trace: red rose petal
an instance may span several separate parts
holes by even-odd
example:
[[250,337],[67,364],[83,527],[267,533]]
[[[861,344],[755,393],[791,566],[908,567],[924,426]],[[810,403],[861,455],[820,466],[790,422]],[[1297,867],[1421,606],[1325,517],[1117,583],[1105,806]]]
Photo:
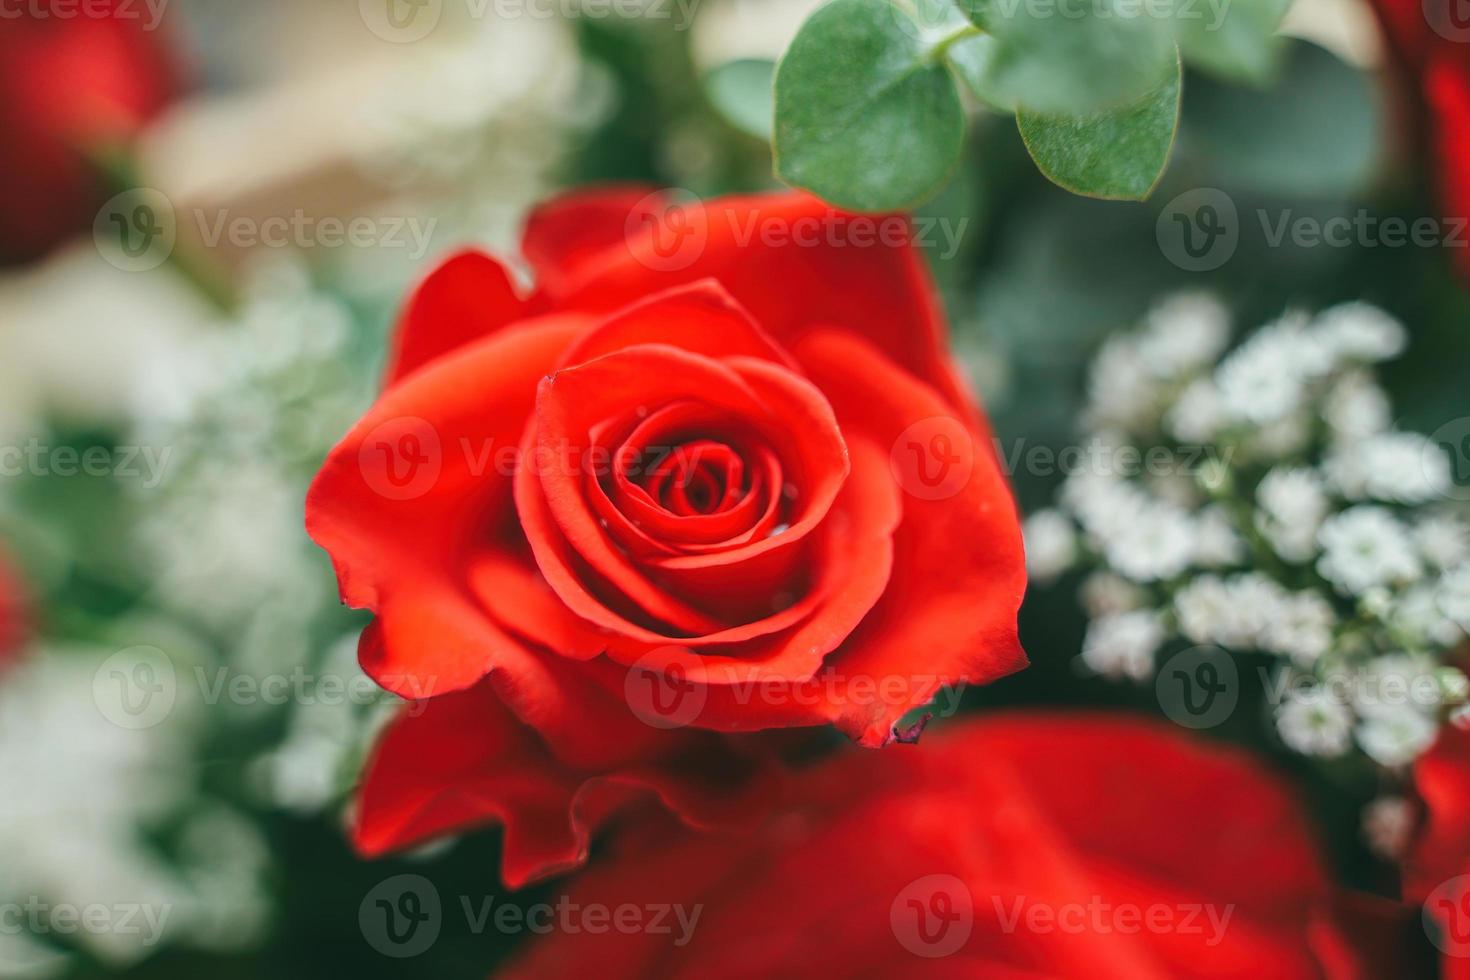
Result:
[[384,386],[390,386],[441,355],[487,336],[527,315],[528,306],[518,295],[508,272],[496,259],[476,251],[462,251],[439,265],[419,285],[409,300],[396,331]]
[[536,380],[547,372],[583,324],[574,319],[560,318],[503,331],[422,369],[385,392],[371,410],[330,453],[307,495],[306,522],[309,535],[333,557],[344,603],[374,610],[383,618],[372,641],[364,644],[364,668],[392,691],[412,698],[469,686],[490,670],[504,650],[513,656],[518,645],[472,602],[466,583],[466,566],[478,548],[490,547],[496,534],[515,535],[508,474],[497,471],[493,451],[515,445],[532,406]]
[[651,796],[695,826],[737,826],[761,813],[780,776],[770,762],[731,755],[714,737],[689,734],[702,765],[694,768],[675,756],[600,772],[570,768],[547,751],[534,732],[507,710],[488,682],[473,688],[408,706],[382,735],[368,766],[358,800],[353,840],[366,856],[374,856],[494,822],[505,826],[502,878],[511,889],[575,867],[586,861],[590,832],[631,801]]
[[942,310],[906,217],[895,215],[856,215],[838,211],[809,195],[787,192],[720,199],[679,208],[680,232],[693,237],[672,256],[661,255],[654,243],[655,228],[637,218],[651,210],[647,199],[622,189],[606,197],[592,192],[556,203],[559,220],[588,227],[581,240],[607,243],[594,257],[579,249],[567,263],[557,263],[553,249],[541,265],[539,292],[551,304],[571,309],[610,312],[677,284],[716,278],[776,341],[789,346],[812,325],[835,324],[850,329],[882,349],[891,359],[937,389],[956,408],[969,409],[973,400],[957,377],[949,358]]
[[[907,696],[867,708],[837,704],[836,724],[865,744],[882,745],[892,739],[892,726],[907,710],[927,703],[943,684],[988,683],[1022,668],[1027,662],[1017,635],[1017,614],[1026,584],[1022,541],[1014,502],[993,453],[972,428],[970,445],[954,447],[969,467],[968,478],[938,499],[924,499],[922,486],[904,487],[902,521],[894,537],[894,571],[883,597],[831,664],[836,673],[867,684],[875,680],[906,686]],[[870,345],[836,330],[811,334],[797,349],[798,358],[827,395],[845,432],[864,434],[879,446],[892,447],[914,426],[932,425],[946,434],[957,432],[965,421],[935,391],[900,370]]]

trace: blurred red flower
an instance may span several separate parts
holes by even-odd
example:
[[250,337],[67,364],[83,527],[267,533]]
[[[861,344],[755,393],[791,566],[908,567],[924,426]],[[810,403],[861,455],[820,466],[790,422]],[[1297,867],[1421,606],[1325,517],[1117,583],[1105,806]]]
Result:
[[1310,829],[1287,789],[1238,752],[1207,745],[1159,723],[1080,713],[994,717],[936,733],[921,749],[840,758],[807,775],[792,808],[754,835],[696,835],[654,822],[625,828],[604,860],[595,863],[532,924],[544,932],[503,973],[510,977],[838,977],[910,975],[987,978],[1068,978],[1314,980],[1392,975],[1362,946],[1380,939],[1369,917],[1342,917],[1346,905],[1324,870]]
[[1404,860],[1403,885],[1405,899],[1422,905],[1425,919],[1436,924],[1436,943],[1445,954],[1443,976],[1448,980],[1470,980],[1470,732],[1446,724],[1434,746],[1414,763],[1412,784],[1425,813]]
[[28,633],[27,605],[19,576],[0,554],[0,667],[11,661],[18,652]]
[[[1447,218],[1460,221],[1470,220],[1470,17],[1462,0],[1372,0],[1394,53],[1407,73],[1424,104],[1427,116],[1428,136],[1435,159],[1441,207]],[[1454,250],[1454,259],[1463,273],[1470,276],[1470,248],[1461,247]]]
[[85,4],[42,1],[16,5],[0,17],[0,201],[0,262],[33,260],[73,235],[89,228],[106,197],[106,185],[99,172],[97,157],[124,143],[168,102],[178,84],[165,41],[144,4],[109,0],[89,0]]
[[419,703],[389,731],[367,773],[356,838],[371,853],[494,818],[507,824],[506,879],[514,883],[582,860],[588,825],[628,793],[654,791],[693,822],[706,823],[765,768],[725,734],[830,723],[867,746],[910,737],[897,723],[948,684],[985,683],[1023,667],[1015,620],[1026,582],[1017,514],[979,414],[955,377],[938,304],[907,218],[845,215],[806,195],[783,194],[683,204],[639,188],[564,197],[533,213],[522,245],[538,288],[522,299],[503,265],[481,254],[460,254],[436,270],[411,299],[399,330],[386,392],[328,458],[307,499],[307,529],[334,558],[345,602],[377,612],[359,647],[364,669],[388,689]]

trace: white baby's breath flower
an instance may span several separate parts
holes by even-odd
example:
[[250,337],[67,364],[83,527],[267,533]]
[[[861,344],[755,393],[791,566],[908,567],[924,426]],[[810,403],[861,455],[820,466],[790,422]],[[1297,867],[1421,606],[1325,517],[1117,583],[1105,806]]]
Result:
[[1356,739],[1365,752],[1379,764],[1389,767],[1403,766],[1413,761],[1433,743],[1438,727],[1435,721],[1409,705],[1393,705],[1376,710],[1359,724],[1356,730]]
[[1443,613],[1467,631],[1470,631],[1470,566],[1462,566],[1440,579],[1438,590],[1438,606]]
[[1337,617],[1330,603],[1316,592],[1299,592],[1286,595],[1270,605],[1267,620],[1261,634],[1261,646],[1268,650],[1289,656],[1298,666],[1309,666],[1331,648]]
[[1382,616],[1400,634],[1416,643],[1448,647],[1462,640],[1462,629],[1439,607],[1439,583],[1424,583],[1409,588],[1388,603]]
[[1318,315],[1315,326],[1325,345],[1339,358],[1347,361],[1374,362],[1390,359],[1401,354],[1407,344],[1407,332],[1399,321],[1381,309],[1365,303],[1355,302],[1338,305]]
[[1413,548],[1406,528],[1386,509],[1375,506],[1357,506],[1331,517],[1323,525],[1317,536],[1324,553],[1317,563],[1317,570],[1344,594],[1358,595],[1373,587],[1406,583],[1420,577],[1422,566]]
[[1139,352],[1143,360],[1154,373],[1162,377],[1175,377],[1214,361],[1224,349],[1229,340],[1229,313],[1217,298],[1207,293],[1180,293],[1164,299],[1149,312],[1147,328],[1140,339]]
[[1170,579],[1180,574],[1188,567],[1194,552],[1195,525],[1187,513],[1174,506],[1156,500],[1153,505],[1134,514],[1132,520],[1117,528],[1105,546],[1108,563],[1119,572],[1135,581],[1148,582]]
[[1371,849],[1381,858],[1391,861],[1398,861],[1403,857],[1417,824],[1417,812],[1413,804],[1402,796],[1382,796],[1372,801],[1363,810],[1363,833]]
[[1391,422],[1391,409],[1387,395],[1379,385],[1365,372],[1353,372],[1338,379],[1329,390],[1322,404],[1322,414],[1339,439],[1352,440],[1366,438],[1385,430]]
[[1183,390],[1167,413],[1166,422],[1170,434],[1182,444],[1207,444],[1213,441],[1225,427],[1229,420],[1226,414],[1217,388],[1211,380],[1202,378],[1192,382]]
[[1263,328],[1225,359],[1216,373],[1216,380],[1226,412],[1235,418],[1260,424],[1274,422],[1296,411],[1303,403],[1305,386],[1326,374],[1332,366],[1332,356],[1316,335],[1306,329],[1306,319],[1298,314],[1288,314],[1275,323]]
[[1297,412],[1260,426],[1248,435],[1248,449],[1252,455],[1263,460],[1282,460],[1302,454],[1311,442],[1311,426],[1306,413]]
[[1217,505],[1205,508],[1196,515],[1195,530],[1194,564],[1206,568],[1216,568],[1237,565],[1244,559],[1246,551],[1244,542],[1236,531],[1224,509]]
[[1437,675],[1437,663],[1432,657],[1420,654],[1393,653],[1374,658],[1355,672],[1350,687],[1354,710],[1364,718],[1384,717],[1392,720],[1400,708],[1406,707],[1430,717],[1436,716],[1444,702],[1443,687]]
[[1281,705],[1276,714],[1277,729],[1284,743],[1293,750],[1305,755],[1325,757],[1342,756],[1350,748],[1353,722],[1352,712],[1343,704],[1317,692],[1307,696],[1293,697]]
[[1449,460],[1440,447],[1422,435],[1408,432],[1388,432],[1336,447],[1324,465],[1328,478],[1343,496],[1351,500],[1375,499],[1406,504],[1423,503],[1446,495],[1452,482]]
[[1123,527],[1132,522],[1136,514],[1148,508],[1149,502],[1138,487],[1113,475],[1084,469],[1072,472],[1063,486],[1061,496],[1063,502],[1077,518],[1095,545],[1102,547]]
[[1413,536],[1416,546],[1429,564],[1442,570],[1448,570],[1458,566],[1470,559],[1470,527],[1453,514],[1431,514],[1420,519],[1413,528]]
[[1290,561],[1301,562],[1310,559],[1316,552],[1316,536],[1328,509],[1328,502],[1321,482],[1313,470],[1300,467],[1278,467],[1268,472],[1257,487],[1256,498],[1259,509],[1256,516],[1256,526],[1280,556]]
[[1027,569],[1032,578],[1042,581],[1053,579],[1069,569],[1077,556],[1077,545],[1075,529],[1070,519],[1057,510],[1049,509],[1038,512],[1026,520],[1024,527]]
[[1088,576],[1081,586],[1081,597],[1083,605],[1090,617],[1097,618],[1138,609],[1147,602],[1147,595],[1141,587],[1112,572],[1098,571]]
[[1158,614],[1151,611],[1140,610],[1094,619],[1089,625],[1083,644],[1082,659],[1088,668],[1099,674],[1110,677],[1129,677],[1139,681],[1151,677],[1154,668],[1153,657],[1166,635]]
[[1260,645],[1262,631],[1277,615],[1275,607],[1284,599],[1285,593],[1278,584],[1260,575],[1249,573],[1226,581],[1212,575],[1199,575],[1175,594],[1174,606],[1181,633],[1198,643],[1215,643],[1238,650],[1254,649]]
[[1157,408],[1160,393],[1158,383],[1132,337],[1115,335],[1106,342],[1093,362],[1089,380],[1089,402],[1086,415],[1090,425],[1096,428],[1114,426],[1127,430],[1134,430],[1148,424]]

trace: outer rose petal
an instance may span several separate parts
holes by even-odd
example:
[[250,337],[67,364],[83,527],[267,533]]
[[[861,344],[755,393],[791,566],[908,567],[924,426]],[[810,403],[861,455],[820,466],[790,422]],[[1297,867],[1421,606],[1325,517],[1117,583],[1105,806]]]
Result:
[[811,195],[786,192],[720,199],[680,207],[677,234],[692,236],[670,257],[654,242],[655,231],[669,238],[669,231],[637,219],[647,210],[647,199],[623,188],[606,197],[593,192],[554,202],[559,223],[584,227],[579,243],[606,242],[594,256],[579,246],[567,263],[558,263],[551,247],[537,266],[543,270],[539,295],[559,308],[611,311],[677,284],[715,277],[779,343],[789,346],[809,327],[821,323],[841,325],[875,344],[901,366],[936,388],[956,408],[970,409],[972,400],[958,379],[949,356],[943,315],[922,258],[913,246],[908,220],[901,216],[854,215],[835,210]]
[[1403,886],[1406,897],[1419,902],[1448,878],[1470,873],[1470,733],[1451,726],[1443,726],[1435,745],[1413,764],[1413,785],[1425,811],[1424,821],[1404,862]]
[[476,251],[464,251],[439,264],[419,285],[411,297],[396,331],[384,383],[390,386],[437,357],[489,335],[528,314],[528,304],[519,297],[505,267],[492,257]]
[[20,649],[27,633],[26,601],[19,580],[2,556],[0,556],[0,670],[4,667]]
[[652,795],[693,826],[732,826],[761,812],[780,777],[762,761],[733,755],[716,737],[687,735],[665,749],[683,749],[685,759],[666,751],[667,760],[597,772],[567,767],[503,704],[488,681],[470,689],[408,706],[385,732],[370,760],[357,808],[353,839],[364,855],[375,856],[453,832],[491,823],[504,825],[503,880],[511,889],[585,863],[591,832],[632,800]]
[[[1026,584],[1022,539],[1014,504],[993,452],[972,427],[972,444],[959,449],[972,466],[968,479],[950,495],[932,501],[905,491],[902,497],[903,517],[894,538],[894,571],[881,600],[830,664],[836,674],[867,685],[874,681],[903,684],[904,696],[876,698],[843,691],[829,709],[840,728],[867,745],[882,745],[894,738],[893,724],[909,710],[927,703],[943,684],[988,683],[1027,665],[1017,634],[1017,615]],[[890,451],[910,426],[948,420],[946,431],[962,431],[966,416],[953,410],[935,391],[904,373],[869,345],[837,330],[812,333],[797,349],[798,358],[827,395],[845,432],[859,433]]]
[[474,550],[487,548],[496,535],[515,535],[508,474],[496,470],[494,451],[516,445],[532,406],[537,379],[550,370],[582,323],[558,318],[503,331],[413,374],[389,390],[330,454],[307,495],[307,531],[333,558],[344,602],[380,613],[378,629],[363,638],[363,668],[388,689],[412,700],[467,687],[493,668],[500,658],[524,655],[521,643],[508,635],[473,601],[467,583],[467,565]]
[[588,262],[594,262],[607,248],[624,240],[630,217],[647,205],[656,188],[652,185],[630,184],[609,184],[584,188],[559,196],[538,206],[528,215],[522,237],[521,251],[534,270],[538,283],[549,292],[559,295]]
[[[791,810],[754,836],[695,835],[656,825],[627,836],[607,864],[592,867],[571,887],[569,899],[581,905],[659,904],[699,913],[691,935],[625,931],[567,933],[533,943],[503,977],[600,975],[609,977],[892,976],[918,973],[962,977],[1133,978],[1157,980],[1197,977],[1279,980],[1367,979],[1346,935],[1332,920],[1335,898],[1306,825],[1289,795],[1242,756],[1193,741],[1162,725],[1082,714],[1015,716],[959,725],[915,750],[845,757],[811,772],[794,791]],[[1217,926],[1174,930],[1110,928],[1024,928],[1029,909],[1051,912],[1054,925],[1065,907],[1096,908],[1099,903],[1174,910],[1213,908]],[[915,909],[942,912],[941,891],[951,913],[968,908],[969,936],[945,957],[925,958],[950,930],[923,936]]]

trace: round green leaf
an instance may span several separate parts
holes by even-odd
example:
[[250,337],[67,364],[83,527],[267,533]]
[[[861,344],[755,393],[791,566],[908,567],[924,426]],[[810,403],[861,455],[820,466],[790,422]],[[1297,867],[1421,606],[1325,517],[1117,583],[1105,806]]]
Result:
[[885,0],[834,0],[807,19],[778,67],[775,82],[775,171],[783,181],[809,190],[838,206],[859,210],[883,211],[911,207],[935,193],[960,160],[965,122],[955,82],[946,67],[930,56],[932,42],[905,12]]
[[1017,111],[1017,122],[1026,147],[1042,171],[1050,180],[1075,193],[1106,199],[1146,200],[1164,170],[1175,136],[1179,117],[1180,75],[1177,67],[1169,81],[1129,105],[1078,116],[1035,113],[1024,109]]
[[704,83],[709,100],[720,115],[741,131],[764,140],[770,140],[773,128],[773,94],[772,90],[775,63],[767,59],[741,59],[718,66],[705,77]]
[[983,77],[985,89],[1006,101],[1040,112],[1076,115],[1131,103],[1157,88],[1178,62],[1172,17],[1141,14],[1137,0],[1093,0],[1081,4],[1067,0],[961,0],[963,12],[995,39],[995,46],[986,61]]

